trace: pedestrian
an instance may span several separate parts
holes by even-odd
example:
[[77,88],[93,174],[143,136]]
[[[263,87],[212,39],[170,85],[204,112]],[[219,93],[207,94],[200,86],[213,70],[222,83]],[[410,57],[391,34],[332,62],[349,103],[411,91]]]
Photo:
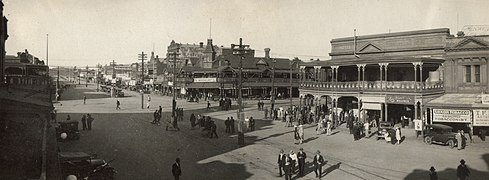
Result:
[[286,155],[285,160],[284,170],[285,174],[285,180],[292,180],[292,174],[291,170],[292,160],[290,156]]
[[195,125],[196,119],[196,118],[193,112],[190,117],[191,126],[192,130],[194,128],[196,124]]
[[86,99],[87,99],[85,95],[83,97],[83,104],[86,104]]
[[161,116],[162,112],[162,108],[163,107],[159,106],[158,112]]
[[172,173],[174,177],[175,180],[179,180],[179,176],[180,177],[182,172],[181,169],[180,162],[180,158],[176,158],[175,162],[172,166]]
[[120,103],[118,99],[116,102],[116,110],[118,109],[122,109],[120,107]]
[[455,135],[455,138],[457,142],[457,149],[460,150],[462,149],[462,137],[460,131],[459,129]]
[[266,106],[264,109],[264,119],[268,119],[268,112],[269,114],[268,109]]
[[147,109],[151,108],[150,107],[151,98],[149,94],[148,96],[147,100],[148,98],[147,103]]
[[211,110],[210,109],[210,105],[211,107],[210,101],[207,101],[207,111]]
[[255,119],[252,117],[250,117],[250,131],[254,131],[255,129]]
[[397,140],[396,144],[399,145],[401,141],[401,132],[400,127],[397,127],[396,130],[396,140]]
[[431,166],[429,176],[430,176],[430,180],[438,180],[438,178],[436,170],[433,166]]
[[298,126],[296,125],[294,125],[294,144],[298,144],[299,137]]
[[234,134],[235,132],[235,126],[234,123],[235,125],[235,121],[232,116],[230,120],[231,133]]
[[87,130],[87,122],[86,115],[83,115],[81,119],[82,125],[82,130]]
[[231,132],[230,123],[230,119],[228,116],[227,118],[224,123],[225,123],[226,130],[225,131],[226,133],[230,133]]
[[217,126],[214,121],[211,120],[210,122],[211,124],[211,131],[210,138],[214,138],[213,137],[215,134],[216,138],[218,138],[217,131]]
[[459,180],[464,180],[468,179],[468,178],[470,175],[470,171],[466,165],[465,166],[465,161],[463,158],[460,162],[460,164],[457,168],[457,176]]
[[154,124],[157,123],[158,115],[158,110],[155,110],[154,114],[153,112],[154,119],[152,123]]
[[302,147],[301,147],[299,152],[297,154],[298,160],[299,172],[299,176],[304,176],[305,164],[305,159],[307,158],[307,154],[304,152]]
[[479,136],[482,141],[485,141],[486,137],[487,130],[485,128],[481,128],[479,131]]
[[70,115],[67,115],[67,117],[66,121],[70,121],[71,119]]
[[298,159],[297,157],[297,153],[296,155],[293,150],[291,150],[289,156],[291,159],[290,167],[291,173],[291,174],[295,174],[295,165]]
[[324,162],[323,156],[319,154],[321,153],[320,152],[319,150],[316,152],[316,156],[314,156],[313,163],[314,164],[316,177],[321,178],[322,174],[322,166]]
[[317,135],[320,135],[322,132],[322,125],[321,124],[323,123],[320,122],[316,124],[318,125],[317,126],[316,131]]
[[91,130],[92,128],[92,123],[94,119],[93,116],[92,118],[90,114],[87,114],[87,120],[88,130]]
[[326,127],[327,131],[327,135],[330,136],[331,134],[332,129],[332,125],[331,120],[329,120],[326,122],[327,126],[326,124],[327,129]]
[[249,117],[246,117],[244,120],[244,132],[248,132],[249,131],[249,127],[250,121]]
[[178,126],[177,118],[176,117],[172,117],[173,121],[173,125],[172,123],[173,128],[177,129],[178,132],[180,130]]
[[284,165],[285,167],[286,155],[284,154],[284,150],[282,149],[281,148],[280,153],[278,157],[278,161],[277,161],[279,168],[278,167],[279,171],[279,177],[282,177],[282,170],[284,170],[285,172]]
[[302,124],[301,123],[298,127],[299,140],[299,144],[302,144],[304,139],[304,129]]
[[462,141],[461,140],[462,144],[462,149],[465,149],[466,145],[466,142],[467,138],[465,136],[464,130],[460,130],[461,139]]
[[370,129],[370,125],[369,121],[366,121],[364,124],[364,132],[365,136],[369,137],[367,136],[370,134],[369,129]]

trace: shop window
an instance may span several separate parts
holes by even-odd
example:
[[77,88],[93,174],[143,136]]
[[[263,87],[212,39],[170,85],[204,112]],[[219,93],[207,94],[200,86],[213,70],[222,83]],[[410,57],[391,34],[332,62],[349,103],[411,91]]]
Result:
[[475,81],[476,83],[480,83],[480,65],[476,65],[474,66],[474,70],[475,72],[474,71]]
[[465,82],[471,82],[471,67],[470,65],[466,65],[465,68]]

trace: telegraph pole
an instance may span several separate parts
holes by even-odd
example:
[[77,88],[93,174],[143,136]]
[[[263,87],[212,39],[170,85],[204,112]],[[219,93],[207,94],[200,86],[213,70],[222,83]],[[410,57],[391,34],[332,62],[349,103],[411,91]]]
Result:
[[275,93],[276,95],[275,89],[275,85],[274,87],[275,81],[274,82],[275,78],[275,71],[276,59],[272,59],[273,63],[272,72],[272,80],[271,97],[271,113],[273,113],[275,102]]
[[99,79],[100,69],[100,65],[101,64],[97,63],[97,73],[96,77],[97,87],[97,92],[99,92]]
[[176,84],[177,86],[176,79],[176,62],[179,51],[179,49],[181,48],[177,47],[175,52],[172,52],[173,58],[173,86],[172,91],[173,96],[172,105],[172,117],[175,122],[176,120],[176,116],[175,112],[177,104],[176,99]]
[[86,88],[88,85],[88,74],[89,70],[88,72],[89,69],[87,64],[86,69],[86,73],[85,77],[86,83]]
[[[143,51],[140,55],[139,53],[139,57],[142,63],[141,79],[142,86],[144,87],[144,59],[145,59],[147,54],[143,54],[145,53]],[[141,90],[141,108],[144,109],[144,90]]]
[[250,49],[249,50],[249,45],[244,45],[242,42],[242,38],[240,38],[239,43],[239,45],[231,44],[231,48],[233,52],[233,55],[237,55],[240,61],[239,65],[239,69],[238,90],[238,113],[237,111],[238,118],[237,116],[238,122],[238,145],[243,145],[245,144],[244,139],[243,124],[244,126],[244,115],[242,101],[242,72],[242,62],[245,57],[245,55],[249,53]]
[[296,62],[290,61],[290,76],[289,74],[290,78],[289,87],[291,88],[289,89],[290,107],[291,111],[293,106],[292,103],[292,83],[293,77],[292,79],[293,73],[292,74],[293,69],[292,69],[294,64],[296,64]]

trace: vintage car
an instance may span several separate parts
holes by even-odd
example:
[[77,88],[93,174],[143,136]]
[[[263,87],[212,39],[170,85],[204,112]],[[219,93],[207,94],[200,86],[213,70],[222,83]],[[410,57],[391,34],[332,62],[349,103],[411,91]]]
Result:
[[111,161],[107,162],[102,159],[96,159],[96,155],[91,155],[84,152],[58,152],[59,161],[63,179],[70,175],[75,175],[79,179],[110,180],[114,179],[114,175],[117,173],[114,168],[109,165]]
[[[79,122],[75,120],[71,120],[69,121],[62,121],[58,122],[58,125],[56,129],[56,133],[58,140],[58,141],[69,140],[76,140],[80,139],[80,133],[78,127]],[[67,135],[66,139],[62,139],[61,136],[62,133],[66,133]]]
[[390,123],[386,122],[382,122],[380,123],[379,123],[378,127],[377,136],[377,140],[382,139],[386,138],[385,137],[385,134],[388,134],[389,130],[393,128],[393,127]]
[[453,128],[447,125],[437,124],[433,124],[431,125],[427,125],[426,128],[424,137],[424,141],[425,143],[430,145],[433,143],[441,144],[443,145],[447,145],[451,148],[453,148],[457,145],[457,141],[455,137],[455,133],[453,132]]

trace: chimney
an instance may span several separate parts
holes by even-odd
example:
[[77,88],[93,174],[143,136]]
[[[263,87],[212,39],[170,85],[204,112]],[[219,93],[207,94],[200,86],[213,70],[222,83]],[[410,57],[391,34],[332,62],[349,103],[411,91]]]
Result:
[[212,39],[208,39],[207,41],[207,45],[211,45],[212,47]]
[[465,35],[463,31],[458,31],[457,33],[457,37],[464,37]]
[[268,59],[270,58],[270,48],[266,48],[264,49],[265,53],[265,58]]
[[203,42],[200,42],[199,44],[201,49],[202,47],[203,49]]

